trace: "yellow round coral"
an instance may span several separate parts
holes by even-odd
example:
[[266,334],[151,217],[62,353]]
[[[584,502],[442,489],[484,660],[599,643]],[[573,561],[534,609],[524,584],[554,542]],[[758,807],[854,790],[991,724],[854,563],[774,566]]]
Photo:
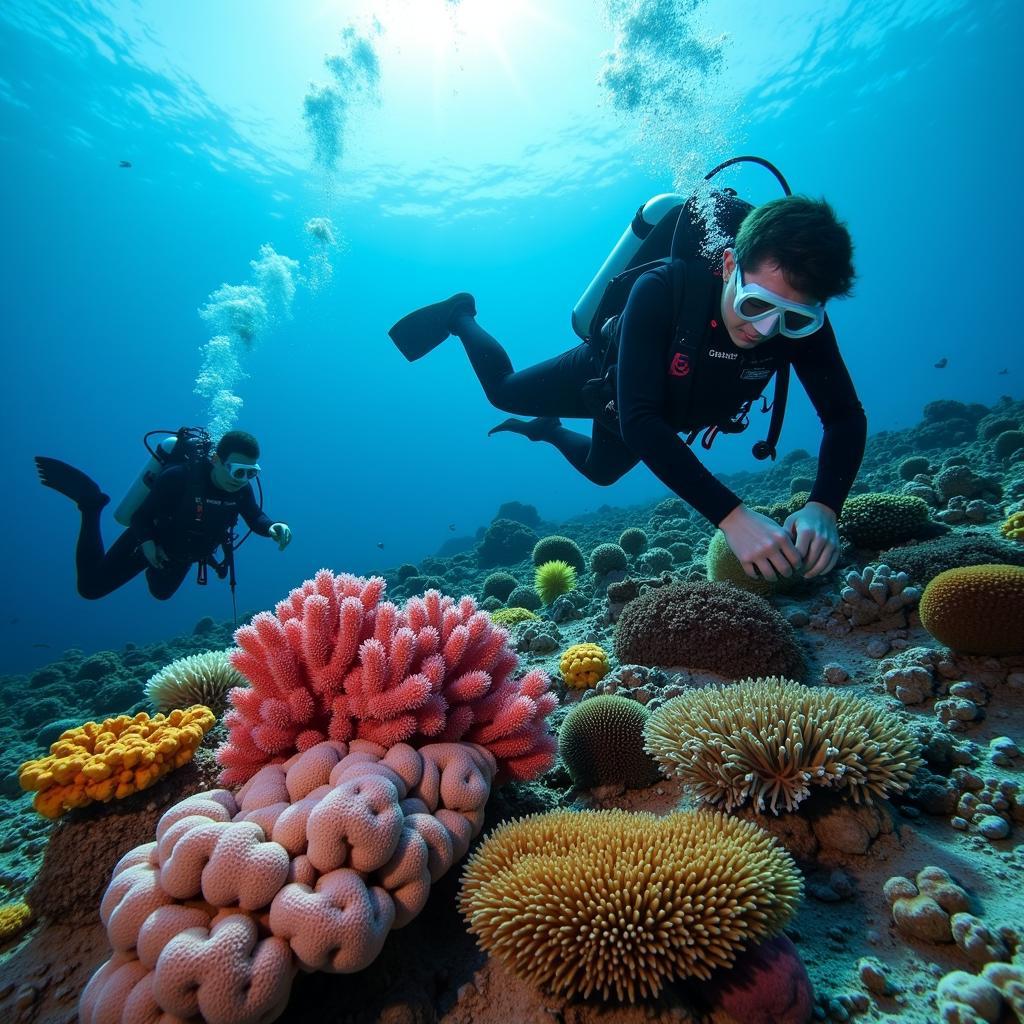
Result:
[[718,813],[681,811],[667,816],[613,810],[582,812],[556,811],[506,823],[495,830],[476,851],[464,871],[459,907],[483,948],[506,963],[513,972],[544,990],[570,997],[595,993],[630,1001],[658,994],[667,981],[689,977],[707,979],[715,968],[730,966],[746,947],[779,931],[791,916],[802,894],[802,882],[792,859],[768,833],[751,823]]
[[0,942],[4,942],[13,937],[26,928],[33,918],[33,912],[25,902],[21,901],[0,906]]
[[609,672],[608,655],[599,645],[592,643],[581,643],[570,646],[562,655],[560,661],[560,672],[567,686],[578,689],[592,686]]
[[919,614],[924,628],[941,643],[958,653],[1002,656],[1024,654],[1024,566],[985,564],[953,568],[938,574],[926,586],[919,603]]
[[1016,541],[1024,541],[1024,511],[1019,511],[1010,515],[1002,525],[1000,529],[1003,536]]
[[185,710],[176,710],[166,717],[159,714],[151,718],[145,713],[93,722],[65,731],[52,745],[48,757],[24,762],[19,769],[19,781],[23,789],[37,791],[33,806],[45,817],[56,818],[68,810],[96,801],[119,799],[150,786],[165,774],[189,761],[216,719],[209,707],[197,705]]

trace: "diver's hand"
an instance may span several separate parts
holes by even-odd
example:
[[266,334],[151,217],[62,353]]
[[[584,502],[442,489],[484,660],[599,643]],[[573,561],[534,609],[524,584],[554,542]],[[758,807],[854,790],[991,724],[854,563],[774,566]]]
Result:
[[789,577],[803,568],[802,559],[788,532],[768,517],[739,505],[718,524],[724,535],[729,546],[740,562],[745,573],[752,578],[758,578],[758,572],[765,580],[774,581],[780,576]]
[[803,508],[792,514],[785,520],[784,527],[795,540],[796,547],[807,568],[804,574],[807,579],[829,572],[838,561],[840,549],[836,514],[831,508],[819,502],[808,502]]
[[169,559],[165,551],[153,540],[146,540],[141,545],[141,549],[144,556],[152,567],[159,569],[164,567],[167,563]]
[[269,529],[269,536],[277,542],[279,550],[283,551],[291,541],[292,535],[290,528],[287,524],[278,522],[271,525]]

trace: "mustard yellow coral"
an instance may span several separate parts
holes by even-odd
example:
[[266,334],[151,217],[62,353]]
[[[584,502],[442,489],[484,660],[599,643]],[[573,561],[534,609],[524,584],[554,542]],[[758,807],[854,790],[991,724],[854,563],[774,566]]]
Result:
[[1000,528],[1002,535],[1012,540],[1019,541],[1024,541],[1024,511],[1019,511],[1010,515]]
[[152,717],[142,712],[133,717],[121,716],[98,723],[92,722],[66,731],[52,744],[48,757],[24,762],[19,769],[19,781],[23,789],[38,791],[34,801],[35,809],[46,818],[56,818],[68,810],[96,801],[120,799],[152,785],[165,774],[189,761],[216,719],[209,707],[196,705],[190,708]]
[[592,643],[581,643],[570,646],[562,655],[560,661],[560,672],[567,686],[574,688],[584,688],[592,686],[609,672],[608,655],[599,645]]
[[32,918],[32,911],[24,901],[6,904],[0,907],[0,943],[8,940],[23,930],[30,922]]
[[534,620],[539,617],[531,611],[521,607],[499,608],[489,614],[493,622],[503,627],[507,627],[512,626],[524,621]]
[[958,653],[1005,656],[1024,653],[1024,630],[1020,627],[1024,619],[1024,567],[999,564],[986,564],[952,568],[938,574],[926,586],[919,603],[919,613],[923,627],[941,643]]
[[567,996],[599,994],[629,1000],[657,995],[668,981],[689,977],[708,979],[714,969],[731,965],[742,950],[782,929],[803,894],[800,874],[789,854],[765,831],[751,823],[719,813],[679,812],[666,815],[612,811],[556,811],[502,824],[476,850],[465,870],[458,904],[479,944],[520,976],[544,990]]

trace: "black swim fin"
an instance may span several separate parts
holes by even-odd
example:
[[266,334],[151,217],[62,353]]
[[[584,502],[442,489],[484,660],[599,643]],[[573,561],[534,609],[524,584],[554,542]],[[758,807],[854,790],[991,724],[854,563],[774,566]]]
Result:
[[556,417],[537,417],[528,421],[511,417],[487,431],[489,436],[499,432],[511,432],[525,436],[533,441],[548,440],[553,430],[561,427],[561,420]]
[[35,463],[42,484],[55,490],[76,502],[80,508],[103,508],[110,500],[109,496],[102,492],[98,484],[82,471],[62,461],[48,457],[36,456]]
[[470,293],[457,293],[446,300],[420,308],[406,315],[393,325],[388,333],[398,348],[408,361],[415,361],[434,349],[450,335],[452,321],[456,315],[476,316],[475,300]]

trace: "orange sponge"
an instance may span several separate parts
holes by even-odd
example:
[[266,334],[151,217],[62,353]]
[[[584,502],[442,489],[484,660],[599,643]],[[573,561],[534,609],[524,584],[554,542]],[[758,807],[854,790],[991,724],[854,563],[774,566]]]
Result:
[[34,801],[35,809],[46,818],[56,818],[68,810],[96,801],[119,799],[150,786],[165,774],[189,761],[216,719],[212,711],[203,705],[196,705],[186,710],[175,710],[166,716],[159,714],[151,718],[143,711],[132,717],[121,716],[98,723],[93,722],[65,731],[52,745],[48,757],[24,762],[19,769],[19,781],[23,789],[38,791]]
[[1024,653],[1024,567],[997,563],[953,568],[940,573],[928,583],[920,600],[919,613],[923,625],[933,637],[954,651],[962,653],[1002,656]]

